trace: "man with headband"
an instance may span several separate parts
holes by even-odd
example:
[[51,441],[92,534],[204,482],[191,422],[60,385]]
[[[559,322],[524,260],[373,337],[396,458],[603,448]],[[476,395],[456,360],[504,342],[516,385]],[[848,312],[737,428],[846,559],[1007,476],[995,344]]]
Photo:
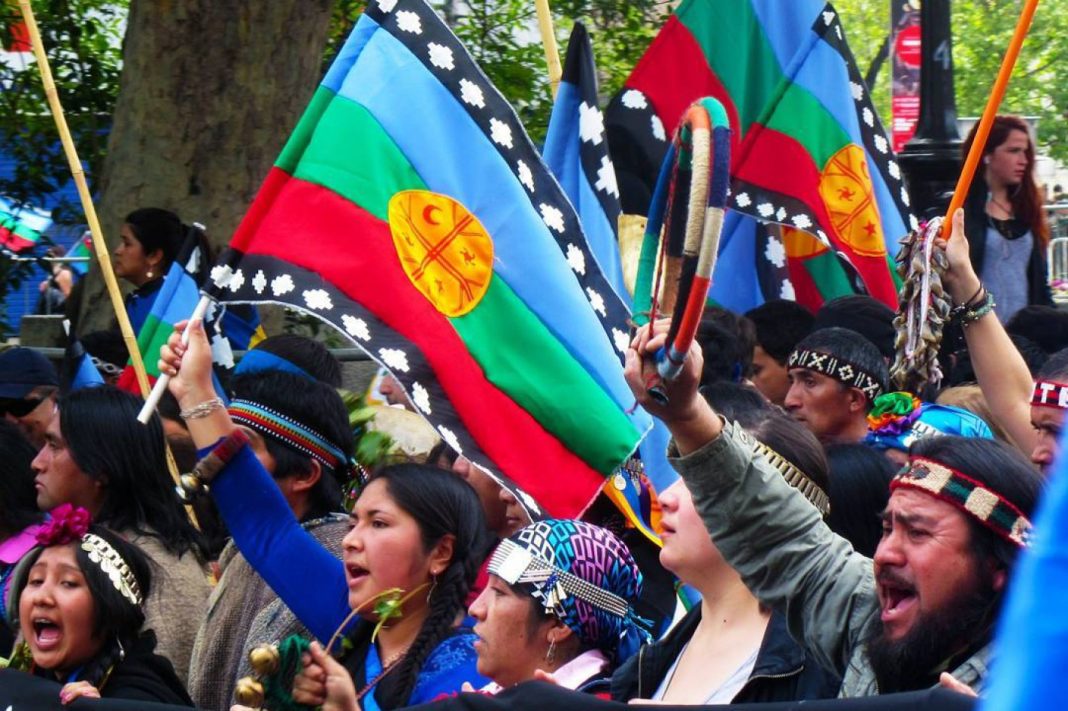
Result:
[[1048,473],[1059,451],[1058,444],[1066,410],[1068,410],[1068,348],[1054,354],[1040,369],[1035,381],[1031,401],[1031,424],[1035,432],[1035,441],[1031,456],[1032,461],[1041,468],[1044,473]]
[[[234,423],[247,432],[256,455],[273,478],[303,527],[336,555],[348,527],[346,517],[341,514],[341,484],[349,479],[353,444],[345,406],[333,386],[341,380],[338,362],[321,344],[299,336],[283,335],[266,339],[246,355],[237,368],[232,384],[233,398],[227,408]],[[220,555],[220,578],[208,601],[207,611],[198,631],[190,672],[189,690],[197,705],[206,708],[228,708],[237,679],[248,673],[247,651],[258,643],[271,642],[305,630],[230,542]],[[204,410],[224,407],[221,401],[205,403]],[[197,413],[185,412],[184,417],[197,417]]]
[[980,688],[986,678],[994,620],[1015,558],[1031,539],[1030,517],[1039,493],[1040,477],[1017,450],[993,440],[940,436],[913,444],[908,465],[894,480],[883,520],[884,533],[872,561],[854,551],[848,542],[831,532],[814,509],[762,458],[755,456],[744,432],[721,418],[695,390],[703,356],[692,348],[680,377],[665,386],[670,404],[661,407],[647,395],[642,370],[664,342],[662,322],[651,339],[643,327],[626,356],[626,376],[640,403],[665,422],[673,435],[672,462],[691,490],[697,510],[719,550],[761,602],[786,615],[792,635],[826,668],[843,676],[841,696],[860,696],[924,688],[940,682],[955,688]]
[[877,348],[863,336],[848,329],[834,327],[814,331],[799,342],[787,361],[790,386],[783,404],[792,416],[811,430],[824,446],[836,443],[854,443],[863,440],[867,433],[866,415],[875,398],[887,390],[889,377],[887,367]]

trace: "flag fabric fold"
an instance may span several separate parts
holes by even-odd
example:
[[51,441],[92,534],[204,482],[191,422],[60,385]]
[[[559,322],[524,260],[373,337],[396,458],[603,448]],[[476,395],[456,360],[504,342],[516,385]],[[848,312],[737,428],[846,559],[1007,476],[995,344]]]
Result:
[[610,158],[602,113],[600,109],[595,63],[590,38],[583,24],[576,21],[570,37],[557,94],[549,121],[543,153],[546,164],[555,176],[577,212],[591,252],[618,296],[626,302],[630,297],[624,284],[617,233],[621,208],[615,170]]
[[330,69],[211,276],[211,294],[225,303],[275,302],[313,314],[331,324],[393,373],[418,409],[454,449],[484,467],[517,493],[533,515],[576,516],[587,506],[608,477],[633,452],[650,424],[648,414],[632,410],[633,399],[622,376],[621,357],[627,346],[626,309],[590,253],[577,216],[509,106],[430,7],[420,0],[380,0],[369,5]]
[[[716,3],[685,0],[667,22],[606,111],[606,121],[620,184],[631,191],[622,195],[625,209],[646,210],[659,163],[684,109],[695,99],[708,94],[724,103],[734,129],[730,209],[763,222],[775,223],[813,235],[824,247],[795,257],[780,237],[771,237],[774,261],[787,261],[790,280],[763,286],[753,261],[718,260],[719,271],[743,272],[749,281],[744,292],[755,296],[736,304],[733,292],[713,286],[712,299],[731,308],[744,309],[798,290],[795,272],[815,283],[808,296],[820,299],[845,287],[862,290],[895,308],[898,283],[890,264],[898,243],[914,223],[900,171],[846,40],[837,11],[823,0],[726,0]],[[738,218],[724,234],[723,253],[738,238],[738,254],[751,254],[753,227]],[[840,267],[827,271],[826,264],[810,265],[811,257],[823,255],[837,259]],[[819,279],[834,277],[826,287]]]

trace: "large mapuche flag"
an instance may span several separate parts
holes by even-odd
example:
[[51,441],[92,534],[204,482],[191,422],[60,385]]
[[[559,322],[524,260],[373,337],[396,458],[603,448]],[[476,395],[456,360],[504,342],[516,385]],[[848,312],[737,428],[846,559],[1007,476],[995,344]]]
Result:
[[[699,96],[714,95],[727,108],[733,130],[731,212],[810,233],[823,243],[822,248],[797,240],[776,238],[770,252],[761,249],[751,222],[737,218],[725,227],[715,285],[724,270],[746,270],[756,280],[752,259],[763,258],[794,269],[811,266],[805,300],[835,295],[837,285],[819,282],[835,253],[869,294],[895,308],[897,285],[888,262],[912,221],[900,170],[847,44],[838,15],[825,0],[685,0],[664,26],[605,113],[620,186],[646,185],[649,194],[668,141],[685,108]],[[623,195],[625,212],[640,208],[645,196]],[[733,305],[730,292],[713,285],[712,298]],[[792,297],[795,286],[786,284],[778,296]]]
[[634,402],[622,376],[621,355],[627,344],[626,311],[590,255],[577,218],[511,109],[431,8],[421,0],[377,0],[369,5],[315,95],[222,258],[212,272],[213,294],[225,302],[277,302],[322,317],[391,371],[446,442],[511,486],[518,483],[532,512],[572,517],[585,508],[615,468],[634,451],[650,420],[643,412],[628,413]]

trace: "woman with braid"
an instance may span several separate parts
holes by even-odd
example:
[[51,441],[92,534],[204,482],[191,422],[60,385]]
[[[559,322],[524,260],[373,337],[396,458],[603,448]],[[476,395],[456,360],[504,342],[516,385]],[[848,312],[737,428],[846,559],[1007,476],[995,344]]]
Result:
[[[364,709],[391,709],[432,700],[441,694],[459,691],[465,682],[479,687],[488,681],[477,673],[473,634],[461,624],[465,598],[489,547],[478,497],[470,486],[447,471],[419,465],[399,465],[383,469],[364,487],[351,515],[352,528],[343,541],[343,561],[332,556],[299,526],[285,499],[257,458],[244,431],[238,428],[212,388],[210,350],[201,322],[192,323],[188,347],[180,345],[182,323],[162,350],[160,364],[171,377],[170,388],[183,410],[193,440],[205,453],[195,472],[210,490],[239,550],[276,593],[319,640],[327,640],[358,609],[356,621],[345,628],[347,650],[332,668],[346,679]],[[374,632],[380,619],[376,601],[391,588],[405,591],[399,612]],[[313,642],[312,653],[322,656],[322,648]],[[314,449],[318,443],[308,438],[307,445]],[[308,703],[295,692],[296,701]]]
[[150,562],[143,552],[107,528],[90,524],[90,512],[66,503],[52,511],[50,520],[36,532],[37,546],[23,558],[16,570],[11,609],[13,621],[18,625],[31,657],[28,672],[63,683],[59,698],[64,705],[80,697],[125,699],[193,706],[169,660],[154,653],[155,637],[152,631],[141,631],[146,618],[142,606],[151,586]]

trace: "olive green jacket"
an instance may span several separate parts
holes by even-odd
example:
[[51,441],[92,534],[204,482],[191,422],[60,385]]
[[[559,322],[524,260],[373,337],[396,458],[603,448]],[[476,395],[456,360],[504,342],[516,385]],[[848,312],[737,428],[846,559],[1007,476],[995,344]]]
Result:
[[[878,694],[876,679],[867,659],[864,641],[871,638],[881,624],[872,561],[853,550],[849,542],[831,531],[815,508],[762,457],[753,453],[751,436],[735,424],[725,423],[722,435],[691,454],[679,458],[673,442],[669,451],[672,463],[687,484],[697,510],[722,556],[737,570],[748,587],[761,602],[786,616],[789,630],[822,666],[842,676],[841,697],[854,697]],[[989,644],[952,671],[953,676],[977,690],[983,684],[989,661]]]

